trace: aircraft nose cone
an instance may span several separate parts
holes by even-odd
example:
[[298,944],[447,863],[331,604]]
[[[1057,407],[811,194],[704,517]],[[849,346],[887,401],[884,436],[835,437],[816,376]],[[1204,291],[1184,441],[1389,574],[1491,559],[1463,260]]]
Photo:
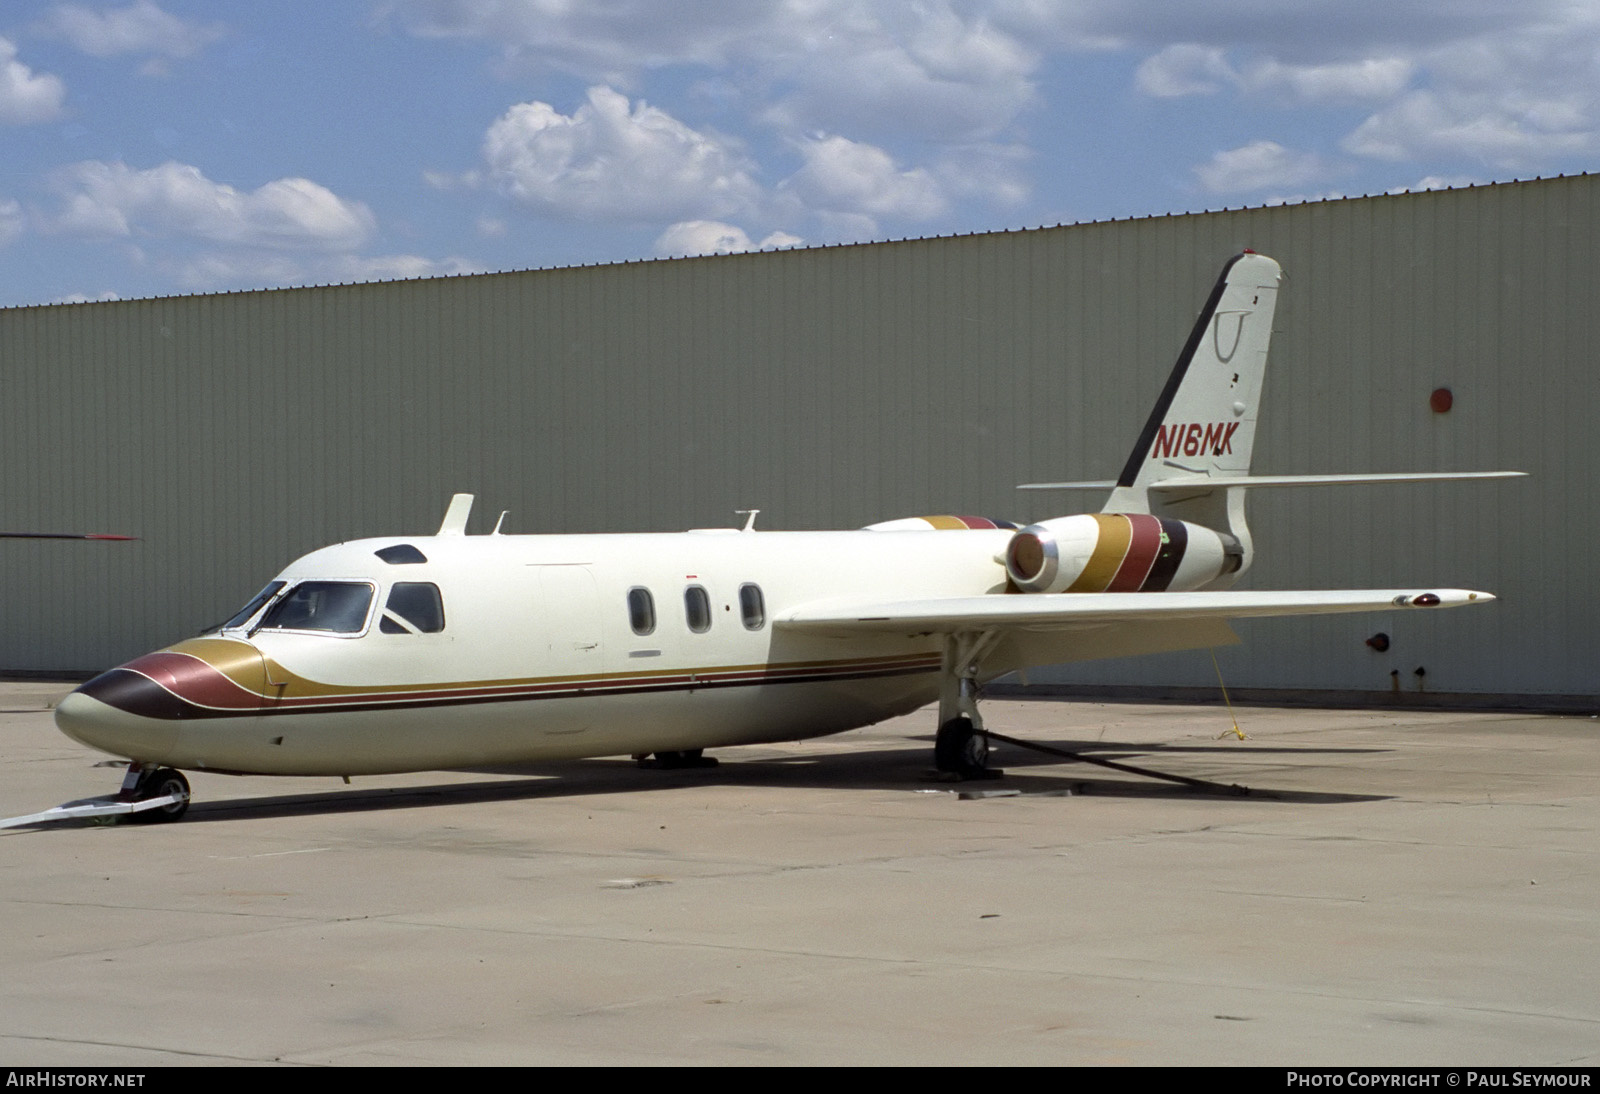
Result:
[[[180,724],[177,720],[136,710],[154,711],[161,706],[160,697],[152,693],[164,691],[158,685],[142,677],[143,684],[125,679],[106,682],[106,678],[122,672],[126,677],[138,677],[123,670],[111,670],[68,695],[56,706],[55,717],[57,726],[66,735],[88,746],[119,756],[141,761],[159,761],[167,755],[176,743]],[[96,685],[106,691],[115,690],[122,700],[114,705],[89,689]]]
[[253,714],[260,707],[261,692],[248,684],[258,683],[262,675],[260,653],[246,642],[197,639],[146,655],[97,676],[63,699],[56,711],[57,725],[67,736],[101,750],[143,762],[159,761],[177,763],[174,750],[180,743],[180,728],[189,721]]

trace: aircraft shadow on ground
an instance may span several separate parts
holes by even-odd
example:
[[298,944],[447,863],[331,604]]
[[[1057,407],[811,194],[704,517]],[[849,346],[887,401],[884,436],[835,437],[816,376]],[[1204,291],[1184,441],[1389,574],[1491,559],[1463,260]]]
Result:
[[[454,806],[496,802],[549,800],[676,790],[719,785],[738,788],[896,790],[908,792],[939,790],[986,798],[1013,791],[1023,796],[1065,796],[1270,802],[1321,805],[1388,800],[1389,795],[1292,789],[1259,784],[1246,764],[1229,773],[1168,770],[1170,774],[1214,779],[1219,788],[1210,791],[1097,768],[1009,746],[999,756],[1005,776],[997,779],[953,782],[940,779],[928,765],[924,752],[903,748],[857,749],[799,757],[738,759],[739,749],[723,750],[716,768],[646,769],[625,758],[583,760],[518,767],[469,768],[467,773],[501,777],[490,781],[397,787],[335,787],[323,792],[258,797],[198,799],[181,823],[187,824]],[[1138,762],[1154,753],[1203,753],[1217,750],[1131,743],[1057,741],[1050,745],[1107,759]],[[1251,748],[1251,754],[1322,755],[1373,753],[1383,749]],[[1249,788],[1245,795],[1227,792],[1235,782]],[[62,827],[60,823],[32,826],[36,829]]]

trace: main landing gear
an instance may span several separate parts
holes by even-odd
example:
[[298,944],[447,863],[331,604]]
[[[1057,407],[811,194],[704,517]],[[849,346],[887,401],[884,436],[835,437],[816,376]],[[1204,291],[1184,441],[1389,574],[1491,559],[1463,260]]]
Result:
[[1180,784],[1200,791],[1236,796],[1249,795],[1250,788],[1171,774],[987,732],[977,706],[977,679],[983,658],[992,652],[1000,637],[995,631],[946,634],[943,652],[939,709],[939,727],[935,743],[935,766],[944,778],[967,780],[1001,778],[1005,772],[988,766],[991,738],[1016,747],[1025,748],[1070,761],[1092,764],[1144,777]]
[[652,754],[641,754],[633,756],[640,767],[657,769],[714,768],[720,763],[716,757],[706,757],[702,748],[684,750],[656,752]]
[[998,778],[1003,773],[987,768],[990,749],[988,736],[966,716],[958,716],[943,723],[938,730],[935,746],[935,765],[938,771],[965,779]]
[[944,645],[939,706],[939,725],[935,745],[935,768],[945,776],[960,779],[993,779],[1002,777],[1003,771],[989,768],[990,745],[977,704],[977,677],[983,657],[991,651],[998,640],[998,632],[947,634]]

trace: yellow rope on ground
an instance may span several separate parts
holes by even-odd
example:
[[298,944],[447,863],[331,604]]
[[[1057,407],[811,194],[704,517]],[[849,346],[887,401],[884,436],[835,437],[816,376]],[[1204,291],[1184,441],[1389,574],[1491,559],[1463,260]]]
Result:
[[[1215,656],[1214,648],[1209,649],[1224,699],[1233,722],[1232,732],[1238,740],[1245,740],[1249,739],[1239,726],[1237,719],[1220,672],[1220,667]],[[1217,738],[1227,737],[1229,731],[1223,731]]]

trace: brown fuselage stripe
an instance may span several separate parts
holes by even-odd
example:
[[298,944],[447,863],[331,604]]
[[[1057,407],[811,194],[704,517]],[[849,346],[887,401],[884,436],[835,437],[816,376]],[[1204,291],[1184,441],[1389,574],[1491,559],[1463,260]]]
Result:
[[[883,658],[819,665],[695,672],[657,673],[646,676],[579,677],[484,688],[464,687],[349,694],[338,696],[301,696],[272,701],[263,696],[259,707],[213,707],[196,702],[143,672],[129,667],[116,668],[84,684],[80,691],[128,713],[165,720],[177,720],[401,709],[644,693],[660,693],[888,677],[937,671],[941,664],[938,655],[907,658]],[[192,670],[184,680],[166,678],[186,691],[215,696],[215,690],[196,678],[203,674]]]

